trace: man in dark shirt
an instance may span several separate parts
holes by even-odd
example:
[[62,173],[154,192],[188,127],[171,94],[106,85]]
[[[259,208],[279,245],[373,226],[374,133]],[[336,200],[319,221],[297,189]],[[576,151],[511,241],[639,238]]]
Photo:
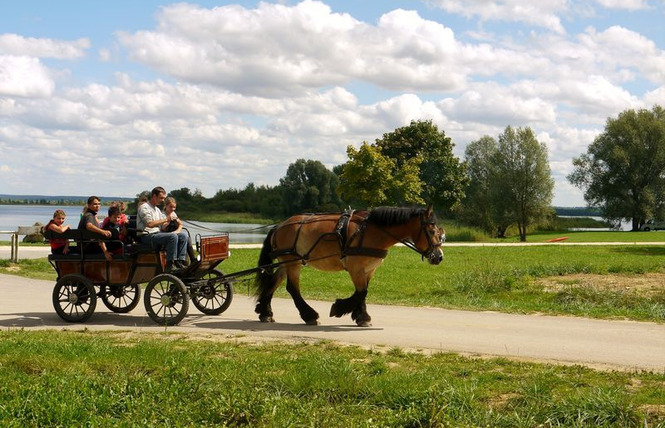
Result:
[[[101,204],[100,199],[95,196],[90,196],[87,201],[87,206],[85,211],[79,222],[78,229],[85,230],[101,235],[102,237],[109,238],[111,237],[111,231],[100,229],[99,224],[96,216],[100,208]],[[97,242],[89,242],[83,245],[83,254],[91,254],[103,252],[107,260],[112,260],[112,254],[108,251],[104,242],[101,240]]]

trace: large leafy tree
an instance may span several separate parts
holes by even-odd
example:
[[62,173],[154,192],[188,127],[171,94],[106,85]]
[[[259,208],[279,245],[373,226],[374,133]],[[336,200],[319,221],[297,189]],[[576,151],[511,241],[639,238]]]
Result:
[[338,191],[344,200],[357,206],[372,207],[387,204],[423,204],[424,202],[420,196],[422,184],[418,176],[419,172],[419,165],[422,159],[418,156],[404,161],[400,169],[396,168],[396,161],[382,154],[377,147],[364,142],[358,150],[352,146],[347,146],[347,155],[349,160],[340,169],[340,184]]
[[376,140],[376,145],[383,155],[395,161],[396,169],[404,168],[411,160],[419,157],[423,160],[419,164],[419,177],[423,184],[419,197],[432,204],[439,210],[449,212],[453,206],[463,199],[468,180],[466,173],[466,165],[453,155],[454,143],[429,120],[427,121],[413,121],[407,126],[399,128],[392,132],[384,134],[382,138]]
[[299,159],[288,167],[286,174],[280,181],[285,206],[288,214],[292,214],[305,211],[337,211],[343,204],[336,192],[339,180],[336,174],[329,170],[319,161]]
[[538,141],[530,127],[513,129],[510,125],[499,137],[497,151],[493,157],[493,164],[491,175],[496,191],[492,192],[494,204],[502,204],[517,224],[521,241],[526,241],[527,231],[529,226],[544,218],[549,211],[553,195],[554,182],[552,178],[548,158],[547,147]]
[[611,221],[618,222],[622,220],[632,221],[632,229],[637,230],[649,218],[665,218],[665,110],[659,106],[655,106],[650,110],[627,110],[619,114],[617,118],[608,118],[604,132],[598,136],[588,148],[588,152],[573,160],[574,170],[568,177],[570,182],[584,191],[584,196],[589,206],[601,209],[605,218]]

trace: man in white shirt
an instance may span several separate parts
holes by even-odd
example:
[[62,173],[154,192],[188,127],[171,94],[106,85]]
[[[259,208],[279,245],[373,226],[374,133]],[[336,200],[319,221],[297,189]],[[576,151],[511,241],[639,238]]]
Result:
[[173,220],[163,213],[159,207],[163,202],[166,197],[166,192],[163,187],[158,186],[152,189],[150,200],[139,207],[137,215],[137,228],[145,233],[139,238],[142,243],[149,245],[156,249],[163,245],[166,247],[166,252],[167,264],[165,272],[171,272],[182,269],[186,266],[186,260],[188,241],[188,234],[184,230],[177,233],[171,232],[162,232],[159,227]]

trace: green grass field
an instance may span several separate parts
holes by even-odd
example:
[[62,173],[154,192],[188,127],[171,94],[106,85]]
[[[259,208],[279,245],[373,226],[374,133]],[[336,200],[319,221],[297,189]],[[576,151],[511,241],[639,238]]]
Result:
[[[28,331],[9,329],[0,332],[0,427],[86,426],[103,427],[161,426],[178,427],[223,426],[292,427],[308,426],[351,427],[665,427],[665,373],[599,371],[578,366],[570,367],[443,354],[427,356],[394,349],[363,349],[316,341],[297,344],[263,343],[258,345],[243,337],[189,337],[172,333],[156,334],[117,332]],[[368,303],[378,303],[526,313],[546,313],[665,322],[665,288],[660,282],[648,290],[630,287],[637,279],[665,273],[665,246],[638,243],[633,245],[444,246],[445,259],[440,266],[430,266],[408,248],[394,247],[369,286]],[[349,296],[353,290],[347,273],[324,273],[305,268],[301,287],[305,298],[327,300]],[[54,271],[45,259],[23,260],[17,265],[0,260],[0,272],[56,281]],[[577,232],[568,240],[613,242],[658,241],[661,233]],[[233,249],[231,257],[219,266],[228,273],[255,267],[259,249]],[[621,286],[608,288],[587,285],[574,278],[581,276],[613,277]],[[530,242],[544,242],[557,234],[530,237]],[[236,293],[247,292],[249,282],[236,285]],[[543,280],[558,281],[559,287],[549,288]],[[282,286],[277,295],[288,297]]]
[[429,356],[403,352],[398,349],[366,350],[355,347],[341,347],[322,342],[287,345],[272,343],[256,344],[231,341],[199,340],[175,333],[158,335],[92,332],[40,332],[0,331],[0,427],[90,426],[95,427],[200,427],[208,426],[299,427],[598,427],[662,427],[665,422],[665,375],[649,373],[600,372],[578,366],[567,367],[508,361],[504,359],[477,359],[442,353]]

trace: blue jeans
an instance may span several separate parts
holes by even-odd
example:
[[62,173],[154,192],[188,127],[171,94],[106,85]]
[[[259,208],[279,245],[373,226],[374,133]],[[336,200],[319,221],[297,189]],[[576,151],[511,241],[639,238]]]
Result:
[[176,234],[172,232],[159,232],[141,236],[141,242],[145,244],[150,245],[155,249],[157,249],[162,245],[164,245],[166,249],[166,257],[169,262],[176,260],[186,261],[188,242],[188,234],[184,230]]

